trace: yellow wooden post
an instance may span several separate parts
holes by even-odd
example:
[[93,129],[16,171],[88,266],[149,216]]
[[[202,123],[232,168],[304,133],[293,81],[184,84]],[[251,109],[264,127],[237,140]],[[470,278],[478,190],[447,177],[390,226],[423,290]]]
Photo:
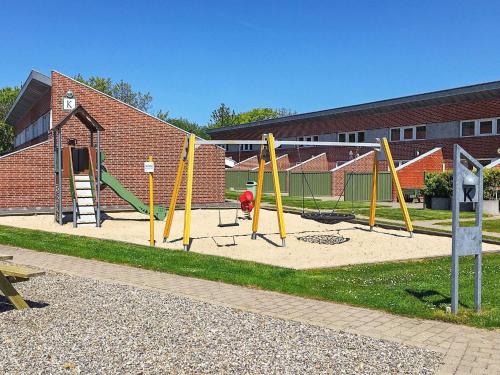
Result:
[[22,309],[29,308],[29,306],[7,278],[1,271],[0,273],[0,290],[9,301],[13,304],[16,309]]
[[195,135],[191,134],[189,137],[188,149],[187,160],[187,169],[186,192],[185,204],[184,227],[183,240],[184,250],[189,251],[190,237],[191,208],[193,185],[194,159],[195,147]]
[[169,237],[174,215],[178,197],[180,189],[182,182],[186,160],[186,149],[187,135],[183,142],[180,159],[175,180],[170,202],[169,207],[168,214],[164,229],[163,236],[164,243]]
[[403,194],[397,173],[392,156],[388,142],[386,138],[382,138],[382,146],[388,162],[390,171],[397,191],[398,198],[403,216],[406,226],[407,231],[409,232],[411,237],[413,234],[413,226]]
[[[264,179],[265,159],[265,155],[267,146],[262,144],[260,150],[259,165],[257,183],[256,195],[254,205],[254,213],[252,225],[252,239],[256,239],[257,235],[260,210],[261,199],[262,197]],[[262,140],[265,140],[266,136],[262,136]]]
[[373,164],[372,171],[372,183],[371,196],[370,215],[369,220],[370,230],[372,230],[375,224],[376,205],[377,201],[377,193],[378,167],[378,163],[377,150],[374,150]]
[[[153,172],[149,172],[149,195],[150,227],[150,246],[155,246],[154,231],[154,195],[153,176]],[[150,157],[149,155],[148,162],[152,163],[153,159],[151,155]]]
[[276,158],[274,138],[271,132],[267,138],[272,171],[273,182],[275,195],[276,207],[280,236],[282,240],[282,245],[285,246],[286,231],[285,230],[283,211],[282,201],[277,163]]

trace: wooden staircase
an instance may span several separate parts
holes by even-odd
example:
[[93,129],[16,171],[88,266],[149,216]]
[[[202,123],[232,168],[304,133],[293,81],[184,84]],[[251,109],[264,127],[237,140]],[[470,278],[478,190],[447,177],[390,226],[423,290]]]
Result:
[[95,226],[96,222],[96,217],[94,197],[93,190],[91,184],[91,180],[89,175],[75,175],[74,178],[75,195],[76,199],[77,219],[77,225],[90,225]]

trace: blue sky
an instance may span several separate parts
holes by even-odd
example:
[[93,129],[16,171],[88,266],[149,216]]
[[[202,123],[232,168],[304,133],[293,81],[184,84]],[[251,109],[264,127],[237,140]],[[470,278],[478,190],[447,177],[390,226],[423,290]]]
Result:
[[0,11],[2,20],[0,86],[22,84],[32,68],[47,74],[53,69],[72,76],[78,73],[128,80],[136,90],[151,92],[154,98],[152,113],[160,109],[169,110],[171,115],[185,117],[204,125],[212,112],[222,101],[238,112],[255,107],[287,107],[300,113],[495,80],[500,80],[500,1],[248,1],[41,1],[3,2]]

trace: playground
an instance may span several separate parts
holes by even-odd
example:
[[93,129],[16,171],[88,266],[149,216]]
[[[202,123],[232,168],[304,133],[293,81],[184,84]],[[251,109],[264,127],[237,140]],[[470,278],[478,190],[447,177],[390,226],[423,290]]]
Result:
[[[252,228],[252,220],[239,219],[240,226],[222,228],[218,226],[218,209],[197,209],[192,211],[192,240],[190,251],[200,253],[227,257],[240,260],[246,260],[278,266],[299,269],[333,267],[355,264],[370,263],[424,258],[449,255],[451,244],[451,238],[416,233],[411,239],[406,231],[376,228],[371,233],[366,225],[344,222],[332,225],[319,223],[301,218],[300,215],[285,213],[284,217],[287,227],[287,240],[286,247],[281,247],[281,241],[276,222],[276,211],[261,210],[260,219],[259,235],[256,240],[251,240]],[[53,215],[21,216],[0,217],[0,224],[32,229],[109,239],[144,245],[148,245],[149,222],[146,215],[130,212],[105,213],[101,228],[90,226],[73,227],[71,221],[61,226],[53,221]],[[167,242],[163,242],[162,233],[164,222],[155,221],[155,231],[156,249],[183,249],[182,236],[184,210],[176,210],[171,234]],[[235,209],[221,210],[221,216],[224,222],[234,220]],[[485,252],[500,251],[500,246],[486,243],[482,246]],[[346,242],[331,244],[305,241],[325,242],[342,236]]]

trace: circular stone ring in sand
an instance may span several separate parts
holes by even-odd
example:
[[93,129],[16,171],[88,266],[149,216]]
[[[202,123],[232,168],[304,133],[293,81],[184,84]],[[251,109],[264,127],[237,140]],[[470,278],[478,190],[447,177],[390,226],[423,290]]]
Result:
[[349,238],[346,238],[342,236],[336,235],[309,235],[307,236],[297,237],[298,240],[311,243],[330,245],[334,245],[343,243],[349,241]]

